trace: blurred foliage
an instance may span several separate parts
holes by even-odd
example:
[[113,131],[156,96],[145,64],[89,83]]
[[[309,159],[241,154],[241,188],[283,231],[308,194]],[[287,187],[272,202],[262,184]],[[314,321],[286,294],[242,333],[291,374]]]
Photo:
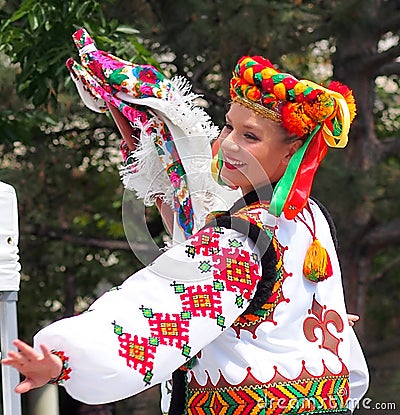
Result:
[[[64,315],[73,313],[74,297],[66,302],[65,293],[65,282],[72,275],[76,290],[70,295],[83,298],[91,297],[93,302],[98,284],[105,279],[110,279],[112,284],[119,283],[126,274],[126,266],[134,268],[137,262],[131,252],[113,252],[108,249],[98,249],[85,246],[85,242],[91,238],[124,239],[124,234],[120,214],[122,192],[112,159],[115,158],[117,137],[104,127],[90,128],[70,118],[68,125],[60,123],[57,129],[31,131],[29,145],[17,141],[13,143],[13,151],[2,156],[2,180],[15,185],[19,201],[21,241],[20,246],[23,266],[21,292],[30,292],[29,296],[20,296],[21,322],[29,318],[30,327],[22,326],[22,333],[28,340],[32,333],[32,325],[50,319]],[[72,240],[74,235],[82,240],[82,246]],[[110,266],[113,271],[106,271]]]

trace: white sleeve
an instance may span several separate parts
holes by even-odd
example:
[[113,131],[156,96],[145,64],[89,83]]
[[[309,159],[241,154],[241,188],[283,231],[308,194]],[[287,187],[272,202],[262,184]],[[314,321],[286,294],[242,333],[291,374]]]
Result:
[[18,242],[19,235],[18,224],[18,207],[15,189],[10,185],[0,181],[0,263],[0,291],[18,291],[20,283],[20,268]]
[[358,407],[359,402],[368,390],[369,384],[369,373],[366,361],[359,342],[353,329],[350,327],[350,363],[349,367],[350,377],[350,397],[348,404],[349,409],[353,411],[354,409]]
[[64,356],[64,368],[62,383],[74,398],[87,403],[102,403],[123,399],[169,378],[171,373],[194,356],[206,345],[213,341],[245,310],[251,299],[261,275],[260,258],[251,240],[234,230],[217,227],[205,229],[188,239],[186,243],[174,246],[151,264],[130,277],[120,286],[103,295],[83,314],[58,321],[41,330],[34,338],[35,348],[44,343],[53,351]]

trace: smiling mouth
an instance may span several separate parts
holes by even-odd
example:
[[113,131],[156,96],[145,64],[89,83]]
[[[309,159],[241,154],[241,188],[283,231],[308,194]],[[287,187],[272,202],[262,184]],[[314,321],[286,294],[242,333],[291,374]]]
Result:
[[231,158],[225,156],[223,160],[224,161],[224,165],[229,169],[233,170],[234,169],[238,169],[243,168],[246,164],[243,162],[235,159],[231,159]]

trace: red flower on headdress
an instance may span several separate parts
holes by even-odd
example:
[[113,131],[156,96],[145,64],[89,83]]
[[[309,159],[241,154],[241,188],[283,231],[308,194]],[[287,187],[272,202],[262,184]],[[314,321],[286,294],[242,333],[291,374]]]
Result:
[[261,82],[261,86],[263,91],[266,92],[270,92],[274,86],[274,82],[273,82],[272,78],[264,78]]
[[337,81],[333,81],[329,84],[328,88],[333,91],[340,93],[343,96],[347,103],[350,113],[350,121],[351,123],[354,119],[357,111],[355,99],[351,89],[347,86]]
[[271,94],[269,94],[262,97],[262,105],[269,108],[276,106],[276,99],[275,95]]
[[282,81],[282,82],[285,86],[287,90],[294,88],[294,87],[298,82],[299,81],[291,76],[286,76]]

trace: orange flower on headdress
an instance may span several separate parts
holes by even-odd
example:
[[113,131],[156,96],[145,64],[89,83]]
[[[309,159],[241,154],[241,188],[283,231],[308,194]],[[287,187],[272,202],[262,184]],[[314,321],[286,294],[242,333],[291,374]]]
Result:
[[303,108],[307,115],[311,118],[318,123],[322,122],[331,116],[334,112],[335,108],[335,104],[334,100],[328,94],[321,90],[315,90],[315,93],[313,95],[313,99],[309,99],[308,95],[303,103]]
[[304,110],[302,103],[290,103],[290,102],[282,107],[282,124],[285,129],[291,133],[293,133],[299,137],[302,137],[310,133],[314,129],[317,124],[314,120],[310,118]]

